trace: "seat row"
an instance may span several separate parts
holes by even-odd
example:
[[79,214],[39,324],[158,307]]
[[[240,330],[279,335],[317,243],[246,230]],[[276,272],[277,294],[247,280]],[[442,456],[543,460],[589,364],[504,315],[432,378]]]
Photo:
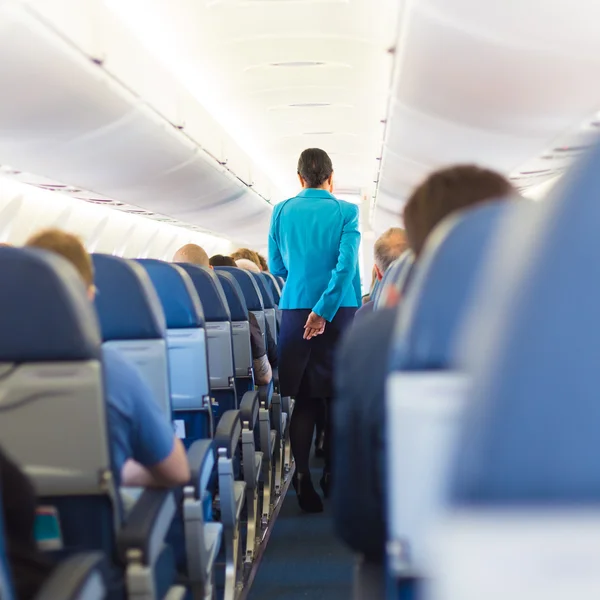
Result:
[[[597,273],[600,172],[600,145],[588,153],[548,200],[538,204],[524,200],[491,202],[446,219],[434,232],[410,274],[386,281],[404,294],[400,307],[389,312],[388,325],[392,330],[383,355],[385,366],[378,375],[385,384],[385,402],[362,421],[362,430],[370,426],[371,434],[357,433],[357,456],[370,473],[354,473],[357,492],[346,499],[350,507],[335,507],[350,530],[343,537],[362,556],[378,557],[372,534],[374,507],[384,514],[385,549],[381,563],[385,589],[367,588],[358,576],[356,597],[421,598],[428,600],[498,600],[510,597],[556,599],[569,597],[592,598],[600,592],[600,579],[594,565],[600,551],[598,509],[600,482],[596,460],[600,419],[598,404],[600,334],[597,316],[600,288]],[[363,339],[367,348],[382,344],[381,333],[373,329],[373,338]],[[346,517],[363,509],[355,523]],[[398,260],[396,275],[405,269]],[[342,487],[348,475],[341,470]],[[373,488],[384,490],[382,495],[373,494]]]
[[[251,565],[292,463],[287,430],[293,403],[280,397],[276,371],[272,382],[255,390],[250,343],[249,311],[253,312],[265,336],[267,322],[276,338],[280,282],[268,274],[254,274],[234,268],[212,270],[192,265],[175,265],[149,259],[136,261],[94,254],[96,309],[89,303],[69,265],[56,256],[30,249],[0,249],[0,277],[9,283],[0,296],[1,443],[31,477],[40,501],[41,543],[61,560],[85,551],[90,573],[104,573],[95,597],[122,598],[213,598],[216,578],[224,577],[225,598],[234,599],[243,585],[244,569]],[[112,469],[111,447],[107,426],[102,364],[102,346],[113,348],[135,364],[153,392],[153,397],[186,446],[192,474],[191,483],[180,490],[127,490],[127,497],[136,499],[132,509],[126,509]],[[182,582],[175,572],[176,556],[183,551],[187,577]],[[224,556],[225,570],[216,569],[220,550]],[[105,568],[98,569],[98,551],[104,558]]]

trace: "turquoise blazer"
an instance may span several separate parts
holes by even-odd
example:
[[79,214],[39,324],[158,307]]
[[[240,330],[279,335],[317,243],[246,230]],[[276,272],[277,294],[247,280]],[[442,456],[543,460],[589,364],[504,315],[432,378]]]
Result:
[[358,206],[339,200],[325,190],[308,188],[301,191],[298,195],[275,206],[272,215],[269,237],[269,268],[274,275],[283,277],[286,281],[279,307],[283,309],[310,309],[328,321],[332,320],[340,307],[359,307],[361,302],[360,277],[358,263],[358,256],[360,240]]

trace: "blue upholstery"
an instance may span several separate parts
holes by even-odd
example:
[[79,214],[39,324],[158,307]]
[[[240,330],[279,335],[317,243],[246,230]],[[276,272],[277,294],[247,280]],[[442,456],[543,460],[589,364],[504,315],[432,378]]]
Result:
[[235,322],[244,321],[248,321],[248,309],[243,292],[234,276],[229,273],[215,269],[217,275],[221,284],[228,304],[231,316],[231,320]]
[[0,362],[76,361],[100,358],[100,337],[97,319],[79,274],[64,258],[42,250],[1,247],[0,252],[0,297]]
[[508,223],[506,229],[512,237],[506,256],[495,257],[495,276],[487,283],[488,295],[482,289],[482,299],[487,302],[469,324],[465,366],[473,371],[474,387],[459,445],[453,490],[454,501],[464,504],[598,505],[600,498],[600,473],[596,458],[600,449],[600,405],[598,401],[600,340],[600,282],[598,272],[600,202],[600,146],[596,146],[567,177],[550,197],[536,207],[527,223]]
[[194,286],[188,274],[180,266],[153,259],[138,259],[139,263],[146,269],[162,303],[168,329],[196,328],[203,327],[204,323],[203,309]]
[[217,276],[212,269],[204,268],[196,265],[183,263],[177,265],[188,273],[200,298],[204,314],[204,317],[207,322],[218,322],[231,321],[231,316],[225,294]]
[[275,308],[275,302],[269,286],[264,278],[262,273],[256,273],[250,272],[251,277],[252,276],[258,287],[263,301],[263,305],[265,309]]
[[279,283],[276,279],[275,276],[268,272],[264,272],[260,274],[266,282],[272,294],[275,304],[279,305],[280,300],[281,296],[281,289]]
[[95,273],[95,283],[98,290],[95,301],[102,333],[103,341],[145,339],[163,339],[166,333],[166,324],[163,310],[155,289],[145,269],[134,261],[129,260],[110,255],[92,254]]
[[404,292],[408,284],[409,277],[411,273],[414,261],[414,256],[411,250],[407,250],[388,268],[372,296],[372,300],[374,300],[376,309],[381,307],[382,302],[385,300],[385,291],[388,286],[392,286],[400,292]]
[[449,368],[459,326],[470,307],[469,303],[475,288],[487,250],[502,219],[514,205],[509,200],[485,204],[446,219],[431,237],[420,260],[408,294],[403,303],[394,337],[391,364],[392,369],[409,370]]
[[250,272],[234,267],[216,267],[215,270],[219,272],[225,272],[230,274],[235,278],[243,293],[249,311],[263,311],[264,307],[261,293],[257,283],[252,276]]
[[12,581],[12,576],[8,560],[5,539],[4,520],[3,516],[4,512],[0,493],[0,597],[3,600],[14,600],[15,596]]

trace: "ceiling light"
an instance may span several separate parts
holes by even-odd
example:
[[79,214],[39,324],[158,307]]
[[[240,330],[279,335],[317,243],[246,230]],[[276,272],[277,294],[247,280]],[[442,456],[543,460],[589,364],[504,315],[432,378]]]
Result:
[[290,68],[305,67],[314,67],[323,66],[327,64],[327,63],[320,61],[288,61],[286,62],[279,62],[269,63],[269,66],[274,67],[286,67]]

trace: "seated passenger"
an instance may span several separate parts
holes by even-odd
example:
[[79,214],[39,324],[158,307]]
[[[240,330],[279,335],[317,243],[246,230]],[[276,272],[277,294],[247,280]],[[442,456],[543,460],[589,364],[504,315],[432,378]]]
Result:
[[189,263],[198,265],[204,267],[209,267],[210,265],[209,258],[205,250],[198,245],[190,243],[183,246],[176,252],[173,258],[173,262],[178,263]]
[[36,499],[34,487],[22,470],[0,449],[0,489],[1,493],[7,557],[16,594],[17,600],[29,600],[33,598],[49,576],[53,568],[53,564],[48,557],[38,550],[34,532],[34,528],[36,513]]
[[[384,428],[385,383],[388,372],[388,357],[397,316],[398,306],[379,310],[367,316],[348,331],[340,347],[336,367],[336,394],[339,399],[335,404],[335,434],[334,476],[336,483],[333,489],[334,520],[337,533],[348,545],[371,561],[379,562],[383,559],[386,535],[383,465],[379,457],[382,455]],[[408,243],[418,259],[429,235],[442,220],[453,212],[491,200],[504,198],[513,191],[509,182],[501,175],[489,170],[470,165],[453,167],[434,172],[411,194],[404,208],[404,221]],[[365,339],[373,340],[365,345]]]
[[259,273],[261,272],[260,267],[256,265],[257,264],[252,261],[248,259],[243,258],[235,260],[236,266],[241,269],[247,270],[252,272]]
[[[374,268],[374,273],[375,281],[381,281],[385,273],[390,266],[408,247],[404,230],[397,228],[390,228],[376,240],[374,247],[374,257],[375,261]],[[372,313],[374,308],[374,300],[369,299],[357,312],[355,315],[354,323],[361,321],[366,315]]]
[[240,248],[231,254],[231,258],[233,258],[236,262],[241,259],[246,259],[254,263],[260,270],[261,268],[261,264],[260,259],[258,253],[250,249],[246,248]]
[[233,258],[217,254],[210,257],[209,262],[210,266],[213,267],[223,266],[236,267],[236,264]]
[[[103,353],[107,406],[107,416],[116,476],[120,478],[120,484],[124,486],[147,487],[172,487],[182,485],[189,481],[190,471],[184,446],[174,434],[171,425],[165,418],[146,383],[142,379],[136,367],[115,349],[104,348]],[[90,256],[79,239],[75,236],[56,229],[49,229],[33,236],[26,242],[27,246],[40,248],[60,255],[73,264],[80,274],[88,290],[88,296],[92,301],[95,294],[93,264]]]

